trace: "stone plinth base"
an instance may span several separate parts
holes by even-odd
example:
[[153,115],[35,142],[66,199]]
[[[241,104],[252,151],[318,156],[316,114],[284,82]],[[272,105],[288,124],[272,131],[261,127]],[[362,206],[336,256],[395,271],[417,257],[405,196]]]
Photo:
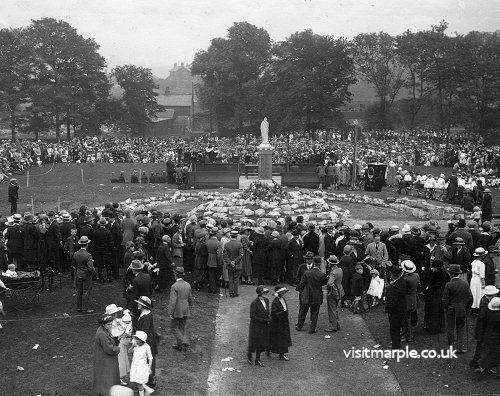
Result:
[[258,147],[259,163],[259,180],[272,180],[272,157],[274,149],[271,145],[267,144],[262,144]]

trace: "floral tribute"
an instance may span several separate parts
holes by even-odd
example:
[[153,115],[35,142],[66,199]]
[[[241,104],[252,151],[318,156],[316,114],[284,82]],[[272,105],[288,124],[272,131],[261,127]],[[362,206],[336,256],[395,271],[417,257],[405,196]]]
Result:
[[240,198],[252,201],[265,201],[270,202],[275,201],[280,202],[285,199],[289,199],[289,195],[285,188],[279,185],[273,180],[271,184],[265,182],[257,181],[253,182],[241,193]]

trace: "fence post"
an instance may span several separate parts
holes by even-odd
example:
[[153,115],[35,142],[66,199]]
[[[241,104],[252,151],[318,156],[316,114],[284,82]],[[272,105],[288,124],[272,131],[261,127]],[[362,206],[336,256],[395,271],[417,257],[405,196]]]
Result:
[[27,170],[27,176],[26,187],[29,187],[29,170]]
[[82,185],[84,185],[84,172],[82,167],[81,169],[81,177]]
[[31,197],[31,201],[32,213],[33,217],[35,214],[34,205],[34,201],[33,197]]
[[140,167],[139,172],[139,184],[142,184],[142,171]]

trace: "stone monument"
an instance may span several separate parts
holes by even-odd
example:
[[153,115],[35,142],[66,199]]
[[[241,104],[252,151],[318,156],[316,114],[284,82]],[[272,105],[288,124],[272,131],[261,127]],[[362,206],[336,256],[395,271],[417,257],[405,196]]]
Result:
[[269,131],[269,124],[266,116],[261,123],[260,127],[261,131],[262,143],[258,146],[259,162],[259,180],[272,180],[272,157],[274,149],[270,144],[268,139]]

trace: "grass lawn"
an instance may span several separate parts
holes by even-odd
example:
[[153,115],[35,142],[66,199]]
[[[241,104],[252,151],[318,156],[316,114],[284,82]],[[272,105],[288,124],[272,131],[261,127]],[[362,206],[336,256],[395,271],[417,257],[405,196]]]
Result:
[[[406,359],[399,362],[389,360],[388,364],[398,380],[405,394],[411,395],[456,394],[480,394],[487,395],[498,394],[500,382],[495,375],[481,376],[470,369],[468,365],[475,351],[475,342],[473,338],[475,323],[475,317],[468,317],[469,336],[468,353],[462,355],[458,355],[458,359]],[[382,348],[389,348],[391,344],[389,332],[389,323],[382,304],[362,315],[373,337]],[[447,340],[445,328],[441,334],[429,335],[422,327],[424,312],[419,310],[419,321],[415,333],[415,341],[408,344],[402,343],[403,349],[407,344],[410,349],[421,351],[425,349],[432,349],[439,350],[447,348]]]
[[[2,352],[2,363],[0,363],[0,393],[6,395],[41,395],[46,396],[91,395],[93,360],[93,339],[98,326],[98,315],[79,315],[75,309],[74,291],[70,286],[70,277],[64,277],[63,289],[55,288],[53,292],[46,291],[42,292],[39,304],[24,311],[15,311],[4,298],[8,318],[2,321],[4,329],[0,331],[0,348]],[[157,364],[158,394],[205,394],[207,390],[207,380],[215,329],[215,315],[217,311],[219,296],[193,291],[196,300],[193,312],[193,317],[188,323],[188,331],[191,337],[192,345],[189,351],[183,352],[174,351],[171,347],[175,340],[170,333],[169,320],[167,316],[168,294],[155,294],[156,302],[153,310],[155,324],[162,339]],[[106,305],[113,303],[121,306],[126,302],[121,297],[121,280],[110,284],[95,284],[92,293],[92,308],[99,312],[103,312]],[[17,366],[23,367],[25,371],[18,371]],[[32,349],[38,343],[38,349]]]

